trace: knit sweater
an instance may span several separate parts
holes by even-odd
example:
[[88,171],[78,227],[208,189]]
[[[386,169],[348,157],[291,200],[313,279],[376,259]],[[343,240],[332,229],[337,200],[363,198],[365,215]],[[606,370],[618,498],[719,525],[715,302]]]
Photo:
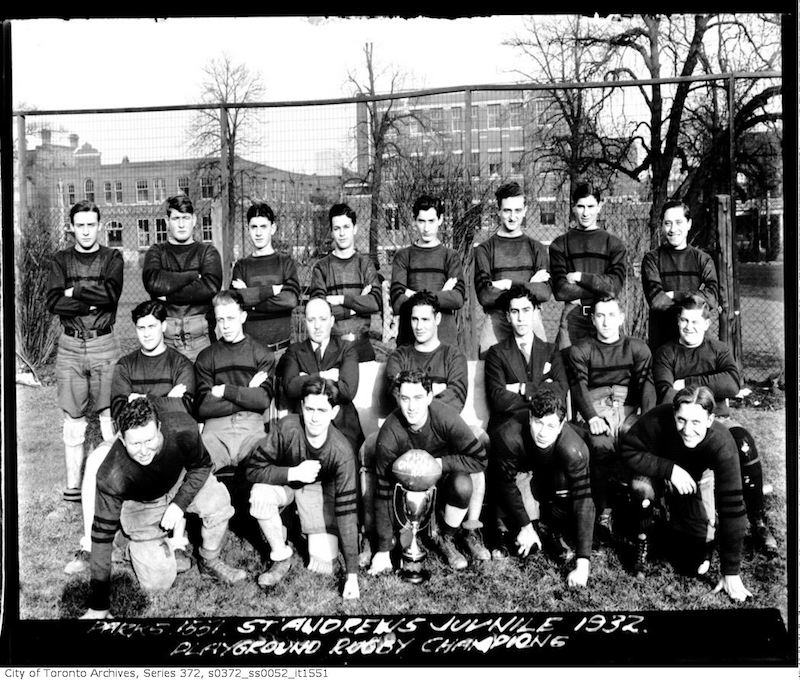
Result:
[[410,345],[399,347],[389,355],[386,363],[385,376],[388,391],[390,391],[395,377],[403,370],[417,369],[427,374],[433,382],[446,384],[445,390],[436,395],[435,400],[448,405],[458,412],[463,409],[467,398],[468,382],[468,370],[466,356],[456,347],[442,342],[436,349],[430,352],[423,352]]

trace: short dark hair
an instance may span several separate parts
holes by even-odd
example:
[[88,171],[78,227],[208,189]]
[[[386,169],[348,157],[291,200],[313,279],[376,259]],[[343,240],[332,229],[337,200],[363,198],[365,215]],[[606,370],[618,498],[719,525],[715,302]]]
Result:
[[246,214],[246,221],[249,222],[254,217],[265,217],[271,223],[275,222],[275,217],[273,209],[266,202],[260,201],[255,201],[249,207]]
[[150,421],[154,421],[157,426],[160,422],[156,407],[148,396],[137,398],[125,404],[117,417],[117,425],[120,435],[124,436],[125,432],[131,429],[146,426]]
[[592,304],[592,314],[594,314],[596,307],[598,303],[616,302],[622,312],[622,307],[619,298],[613,295],[605,295],[595,299]]
[[223,290],[217,293],[212,299],[212,307],[234,303],[238,305],[242,310],[246,309],[242,295],[238,291],[231,289],[227,290]]
[[582,182],[577,185],[573,192],[571,199],[571,205],[575,205],[579,200],[590,196],[594,197],[599,204],[601,201],[600,191],[588,183]]
[[440,198],[431,196],[426,194],[423,194],[414,201],[412,208],[412,214],[415,220],[419,212],[428,210],[434,207],[437,217],[441,217],[444,213],[444,206],[443,202]]
[[696,294],[693,294],[686,297],[679,302],[678,305],[680,309],[693,310],[701,309],[703,318],[708,319],[710,318],[710,308],[706,300],[702,297]]
[[498,300],[498,305],[501,310],[505,312],[509,312],[511,300],[520,298],[527,298],[535,307],[539,307],[540,305],[533,292],[529,290],[526,286],[519,284],[514,284],[507,290],[503,292]]
[[677,412],[682,404],[698,404],[711,415],[714,411],[715,407],[715,401],[713,392],[707,387],[703,385],[693,385],[681,389],[675,396],[672,403],[674,411]]
[[431,306],[433,310],[434,314],[441,311],[440,304],[435,294],[427,290],[423,290],[415,293],[408,301],[409,314],[413,308],[419,306]]
[[686,220],[691,220],[691,212],[689,206],[684,202],[680,200],[670,200],[665,202],[661,210],[659,220],[663,221],[665,215],[668,210],[676,208],[682,208]]
[[431,378],[427,373],[417,369],[406,369],[399,372],[395,377],[392,383],[392,392],[399,392],[401,386],[406,383],[415,384],[421,384],[427,393],[432,392],[432,382]]
[[551,414],[556,414],[560,422],[563,421],[566,415],[566,407],[564,399],[549,387],[544,386],[540,388],[532,394],[528,407],[530,415],[536,418],[542,418]]
[[131,317],[134,324],[138,323],[138,320],[149,315],[153,315],[158,321],[163,322],[167,316],[167,310],[165,304],[159,300],[147,300],[137,305],[131,312]]
[[495,192],[498,209],[502,207],[502,201],[507,198],[512,197],[521,196],[525,199],[525,195],[523,190],[519,183],[514,181],[501,185]]
[[166,209],[166,214],[169,216],[171,210],[175,210],[178,212],[183,213],[194,214],[194,210],[193,203],[187,194],[178,194],[178,195],[167,198]]
[[71,207],[69,214],[70,224],[74,225],[74,217],[77,212],[92,212],[96,213],[99,222],[101,218],[99,208],[94,202],[86,200],[80,200]]
[[337,203],[331,207],[328,214],[329,224],[332,225],[333,218],[339,216],[345,216],[350,219],[353,225],[355,226],[357,222],[357,217],[355,211],[348,205],[344,203]]
[[333,407],[339,405],[339,390],[336,384],[331,380],[317,376],[310,377],[306,380],[301,389],[301,402],[307,395],[323,395],[327,397],[329,404]]

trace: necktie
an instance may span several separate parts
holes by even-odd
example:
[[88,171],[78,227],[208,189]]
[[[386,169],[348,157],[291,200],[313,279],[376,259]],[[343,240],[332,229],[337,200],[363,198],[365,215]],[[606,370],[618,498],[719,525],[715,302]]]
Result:
[[321,346],[318,346],[315,351],[315,355],[318,366],[319,367],[321,367],[322,361],[322,357]]
[[527,344],[526,342],[522,342],[519,346],[525,358],[525,361],[526,365],[530,363],[530,353],[528,350]]

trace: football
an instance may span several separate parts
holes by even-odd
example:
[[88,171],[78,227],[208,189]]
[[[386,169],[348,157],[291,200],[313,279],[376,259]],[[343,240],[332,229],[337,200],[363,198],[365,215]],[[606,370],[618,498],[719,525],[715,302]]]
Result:
[[393,474],[402,487],[409,491],[426,491],[437,483],[442,473],[438,460],[426,451],[419,449],[411,449],[396,459],[392,467]]

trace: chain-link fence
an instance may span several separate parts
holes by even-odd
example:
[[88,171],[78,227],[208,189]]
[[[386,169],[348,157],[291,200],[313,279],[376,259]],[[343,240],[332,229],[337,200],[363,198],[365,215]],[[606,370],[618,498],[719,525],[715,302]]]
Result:
[[[690,242],[718,257],[713,201],[718,193],[738,196],[737,236],[740,258],[761,261],[741,264],[738,276],[743,368],[747,377],[759,380],[783,367],[782,228],[780,128],[753,125],[730,145],[723,137],[757,82],[759,90],[779,87],[766,105],[780,112],[779,79],[718,77],[691,82],[675,158],[663,187],[643,129],[651,124],[651,110],[639,85],[618,83],[490,88],[418,92],[347,100],[201,108],[191,107],[83,112],[20,112],[16,117],[18,166],[16,234],[46,225],[67,226],[69,206],[85,197],[98,203],[104,225],[103,243],[123,252],[126,275],[116,325],[126,348],[136,347],[130,309],[147,297],[141,281],[141,264],[148,246],[167,239],[166,198],[183,191],[193,199],[198,217],[196,238],[211,242],[222,252],[228,286],[232,264],[252,251],[244,215],[252,200],[266,200],[277,216],[276,247],[296,259],[302,287],[307,287],[314,262],[331,248],[326,212],[334,202],[347,201],[358,214],[357,250],[373,255],[384,281],[384,313],[373,320],[373,334],[382,354],[393,349],[395,332],[388,296],[393,257],[416,238],[410,206],[421,192],[441,197],[447,206],[441,240],[461,253],[468,299],[457,316],[461,347],[471,359],[476,356],[482,311],[474,293],[472,249],[499,228],[494,193],[500,184],[514,180],[524,186],[527,202],[525,232],[546,244],[571,227],[569,197],[578,180],[588,180],[600,188],[605,198],[598,223],[627,243],[627,276],[623,299],[629,333],[646,334],[646,314],[639,269],[643,254],[656,245],[658,232],[650,206],[676,195],[690,203],[694,221]],[[562,303],[551,300],[542,307],[547,336],[554,340]],[[678,81],[658,83],[665,108],[673,100]],[[565,104],[580,101],[584,115],[576,119]],[[299,307],[294,328],[296,339],[305,335]]]

